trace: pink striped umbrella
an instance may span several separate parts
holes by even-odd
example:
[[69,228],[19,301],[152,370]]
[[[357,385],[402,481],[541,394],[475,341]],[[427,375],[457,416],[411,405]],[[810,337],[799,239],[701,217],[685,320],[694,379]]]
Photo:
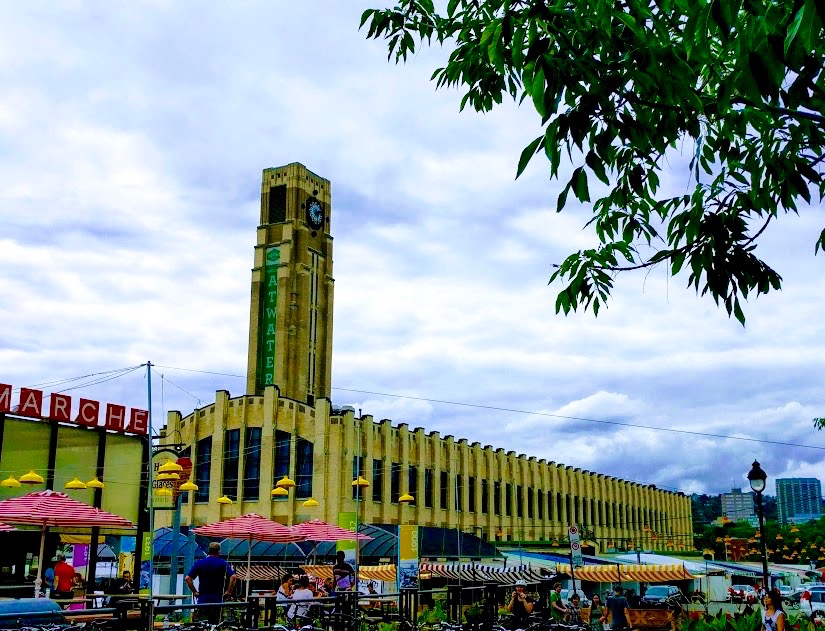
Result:
[[24,525],[37,525],[41,527],[41,537],[38,573],[35,583],[35,598],[39,593],[39,589],[42,582],[43,557],[46,533],[49,527],[97,527],[115,529],[133,529],[134,525],[129,520],[86,504],[59,492],[46,490],[0,501],[0,519],[11,524]]
[[[278,543],[286,543],[306,540],[304,536],[295,533],[288,527],[257,514],[250,513],[235,518],[203,526],[193,529],[195,533],[203,536],[215,538],[234,538],[245,539],[249,542],[254,541],[262,541]],[[247,576],[250,576],[249,568],[251,567],[251,545],[248,545],[247,566]],[[247,581],[247,597],[249,594],[250,581]]]
[[13,527],[9,525],[4,523],[0,523],[0,532],[7,532],[14,531],[17,530]]
[[325,542],[350,541],[357,541],[371,540],[372,537],[335,525],[319,520],[312,520],[292,526],[291,531],[296,534],[301,535],[306,541]]

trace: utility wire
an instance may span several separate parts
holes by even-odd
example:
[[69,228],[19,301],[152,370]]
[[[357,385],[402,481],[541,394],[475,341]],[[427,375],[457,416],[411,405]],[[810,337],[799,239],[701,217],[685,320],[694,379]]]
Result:
[[721,434],[630,423],[618,421],[595,419],[524,410],[463,402],[436,399],[353,389],[337,387],[331,389],[357,393],[398,398],[496,411],[554,418],[601,424],[613,425],[639,429],[644,429],[697,436],[784,446],[797,447],[825,451],[825,446],[816,446],[804,444]]

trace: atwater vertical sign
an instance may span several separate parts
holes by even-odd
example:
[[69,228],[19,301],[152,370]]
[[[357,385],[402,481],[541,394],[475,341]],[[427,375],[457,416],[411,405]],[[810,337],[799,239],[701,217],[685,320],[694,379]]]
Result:
[[419,584],[419,527],[416,525],[399,525],[399,552],[398,575],[399,588],[417,588]]
[[259,363],[258,370],[259,380],[262,387],[274,384],[276,367],[275,362],[275,357],[277,322],[278,270],[280,263],[280,246],[266,248],[264,264],[262,271],[261,312],[259,335]]

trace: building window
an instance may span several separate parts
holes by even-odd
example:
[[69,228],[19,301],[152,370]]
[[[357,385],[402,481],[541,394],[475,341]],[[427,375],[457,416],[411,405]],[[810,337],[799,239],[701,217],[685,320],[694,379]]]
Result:
[[448,505],[448,494],[449,474],[444,471],[440,471],[440,502],[439,507],[442,509],[447,509]]
[[243,497],[245,501],[257,501],[259,498],[260,476],[261,444],[262,428],[254,427],[246,429],[244,466]]
[[489,483],[487,479],[481,479],[481,513],[485,514],[488,513],[489,505]]
[[383,460],[379,459],[373,459],[372,500],[378,502],[382,501],[383,489]]
[[[353,481],[357,480],[364,475],[364,456],[353,456]],[[356,485],[352,487],[352,499],[356,499],[358,498],[363,499],[365,494],[366,489],[363,489]]]
[[539,489],[537,493],[536,503],[538,511],[538,519],[543,521],[544,517],[544,494],[543,490]]
[[[274,463],[273,466],[273,489],[278,481],[289,474],[290,465],[291,443],[291,434],[280,430],[276,430],[274,435],[273,456]],[[279,497],[275,498],[286,500],[287,496]]]
[[223,485],[222,490],[223,494],[233,500],[237,500],[239,468],[240,436],[240,429],[225,430],[224,440],[223,469]]
[[400,464],[393,462],[391,466],[391,501],[394,503],[398,503],[400,495]]
[[297,436],[296,443],[296,497],[301,498],[308,498],[312,496],[313,473],[313,443]]
[[468,479],[468,509],[471,513],[476,511],[476,497],[475,486],[476,478],[471,476]]
[[527,517],[531,520],[534,516],[534,494],[532,488],[528,487],[527,490]]
[[523,488],[521,485],[517,485],[516,490],[516,498],[517,506],[516,504],[517,517],[523,517]]
[[408,470],[408,493],[414,498],[412,502],[409,502],[410,505],[415,505],[418,499],[417,494],[418,472],[417,467],[411,465]]
[[[191,445],[179,452],[179,458],[191,458]],[[189,497],[189,492],[184,491],[180,492],[181,500],[181,505],[188,503]],[[190,482],[195,479],[191,476],[195,473],[190,471]]]
[[579,498],[574,495],[573,499],[575,519],[573,523],[580,525],[582,524],[581,520],[580,505],[581,503]]
[[454,479],[454,486],[455,490],[454,497],[454,511],[463,511],[463,476],[457,474]]
[[196,454],[195,481],[198,486],[198,490],[194,492],[194,502],[209,502],[209,496],[212,449],[212,437],[210,436],[197,441]]
[[556,521],[562,522],[564,518],[563,507],[563,501],[562,494],[558,493],[560,494],[556,494]]
[[424,504],[426,508],[432,508],[433,504],[433,470],[428,468],[424,470]]
[[570,495],[566,494],[565,493],[564,500],[566,512],[566,516],[568,525],[573,524],[573,515]]
[[493,485],[493,491],[494,515],[501,515],[501,483],[497,481]]
[[505,483],[505,516],[512,516],[512,495],[511,486],[509,483]]
[[547,512],[548,520],[554,521],[554,509],[555,505],[554,494],[552,491],[547,491]]

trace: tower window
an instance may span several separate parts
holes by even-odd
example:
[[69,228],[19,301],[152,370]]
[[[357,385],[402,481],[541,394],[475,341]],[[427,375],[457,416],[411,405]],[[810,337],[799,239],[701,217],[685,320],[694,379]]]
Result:
[[268,224],[286,222],[286,208],[287,204],[286,185],[279,185],[270,187],[269,197],[268,218]]
[[233,500],[237,499],[239,464],[240,438],[240,429],[225,430],[224,441],[224,457],[223,494]]
[[313,443],[297,436],[296,445],[296,475],[295,479],[296,487],[296,497],[303,498],[307,498],[312,496],[313,469]]
[[212,437],[209,436],[198,441],[196,451],[195,480],[197,481],[198,489],[195,493],[195,502],[209,502],[210,472],[212,448]]
[[244,500],[251,501],[259,500],[260,474],[261,444],[262,429],[257,428],[247,428],[246,435],[244,466],[243,495]]

